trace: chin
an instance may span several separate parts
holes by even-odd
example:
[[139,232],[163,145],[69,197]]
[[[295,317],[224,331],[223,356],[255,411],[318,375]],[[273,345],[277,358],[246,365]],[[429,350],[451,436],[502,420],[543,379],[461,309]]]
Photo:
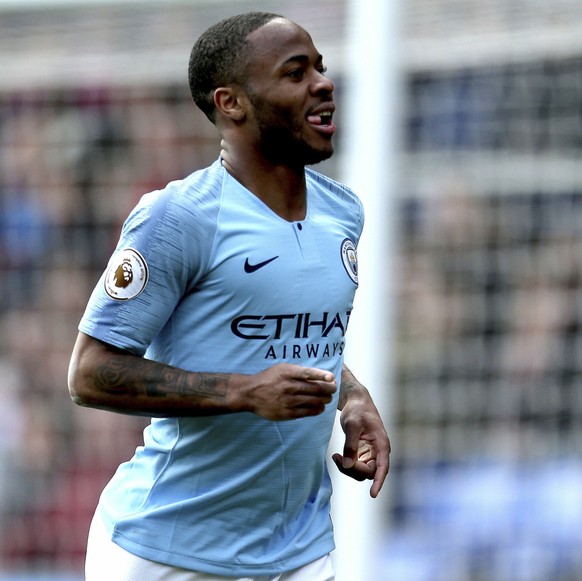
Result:
[[316,147],[301,140],[293,140],[285,142],[281,139],[268,139],[263,142],[262,151],[265,157],[276,163],[296,165],[314,165],[330,158],[334,154],[334,149],[331,140],[327,142],[322,146]]
[[308,156],[307,160],[305,161],[305,165],[314,165],[321,162],[331,158],[334,152],[333,148],[326,150],[319,150],[312,152],[312,156]]
[[314,165],[330,158],[334,152],[334,148],[331,139],[315,146],[314,144],[303,141],[297,150],[296,155],[296,159],[300,160],[305,165]]

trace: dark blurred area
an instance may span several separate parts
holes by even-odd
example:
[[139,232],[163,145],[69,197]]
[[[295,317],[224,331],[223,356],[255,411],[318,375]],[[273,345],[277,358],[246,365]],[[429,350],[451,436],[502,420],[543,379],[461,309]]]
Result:
[[140,196],[215,160],[218,153],[216,140],[195,129],[196,120],[206,124],[193,108],[187,89],[169,86],[161,88],[107,89],[19,92],[0,95],[0,376],[2,380],[0,415],[3,435],[0,446],[3,469],[0,484],[0,554],[4,569],[81,569],[89,521],[101,489],[120,461],[126,459],[140,441],[144,420],[74,407],[66,389],[67,368],[78,322],[88,298],[115,245],[122,222]]

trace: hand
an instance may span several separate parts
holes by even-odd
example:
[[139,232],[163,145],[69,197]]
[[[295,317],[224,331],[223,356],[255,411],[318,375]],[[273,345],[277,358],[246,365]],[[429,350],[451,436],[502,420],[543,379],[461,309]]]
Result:
[[325,411],[325,406],[331,402],[337,387],[333,373],[318,368],[308,368],[290,364],[278,364],[256,375],[251,377],[251,383],[243,390],[247,409],[269,420],[286,420],[318,415]]
[[378,412],[366,390],[365,395],[351,398],[344,406],[340,418],[340,423],[346,436],[343,454],[333,454],[332,458],[340,472],[359,481],[367,480],[373,480],[370,492],[371,498],[376,498],[380,492],[389,470],[389,456],[391,449],[389,440]]

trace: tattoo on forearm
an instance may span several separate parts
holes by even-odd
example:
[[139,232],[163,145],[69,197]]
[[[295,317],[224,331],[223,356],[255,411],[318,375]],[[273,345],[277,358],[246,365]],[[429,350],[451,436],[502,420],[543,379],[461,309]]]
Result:
[[339,409],[342,409],[349,398],[350,394],[357,390],[358,386],[356,382],[349,378],[343,380],[340,387],[340,393],[338,405]]
[[363,391],[367,392],[366,388],[357,380],[347,366],[344,364],[342,371],[338,409],[342,410],[345,405],[352,394]]
[[173,397],[208,397],[214,399],[225,400],[230,374],[191,373],[172,367],[160,365],[143,359],[129,358],[121,355],[117,357],[109,357],[96,369],[95,382],[102,391],[112,394],[118,394],[122,392],[126,395],[133,396],[145,395],[158,398]]
[[121,389],[130,395],[136,395],[136,386],[131,376],[130,370],[124,360],[120,357],[112,357],[107,359],[104,363],[96,367],[95,372],[94,379],[96,386],[104,392],[114,394],[119,393]]
[[207,396],[221,399],[225,399],[228,382],[228,374],[197,373],[193,375],[187,374],[178,370],[174,370],[177,376],[175,380],[176,390],[179,395],[187,397],[190,396]]

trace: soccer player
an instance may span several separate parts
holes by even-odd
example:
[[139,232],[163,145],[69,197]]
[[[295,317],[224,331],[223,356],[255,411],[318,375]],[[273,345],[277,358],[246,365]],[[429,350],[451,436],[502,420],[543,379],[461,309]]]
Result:
[[329,514],[331,486],[325,458],[337,408],[345,435],[345,449],[332,457],[340,472],[359,480],[371,479],[370,496],[377,497],[388,471],[390,446],[383,424],[368,392],[343,364],[345,338],[358,280],[356,247],[363,227],[363,206],[351,190],[306,167],[331,157],[334,118],[333,84],[308,32],[296,24],[276,14],[254,12],[231,17],[209,28],[194,45],[190,58],[189,79],[194,101],[215,125],[222,140],[222,151],[216,163],[144,196],[124,224],[118,246],[93,293],[80,324],[69,370],[69,388],[74,401],[80,405],[151,417],[143,442],[131,460],[121,465],[101,495],[89,536],[85,575],[89,581],[188,581],[236,579],[327,581],[335,578],[329,554],[335,548]]

